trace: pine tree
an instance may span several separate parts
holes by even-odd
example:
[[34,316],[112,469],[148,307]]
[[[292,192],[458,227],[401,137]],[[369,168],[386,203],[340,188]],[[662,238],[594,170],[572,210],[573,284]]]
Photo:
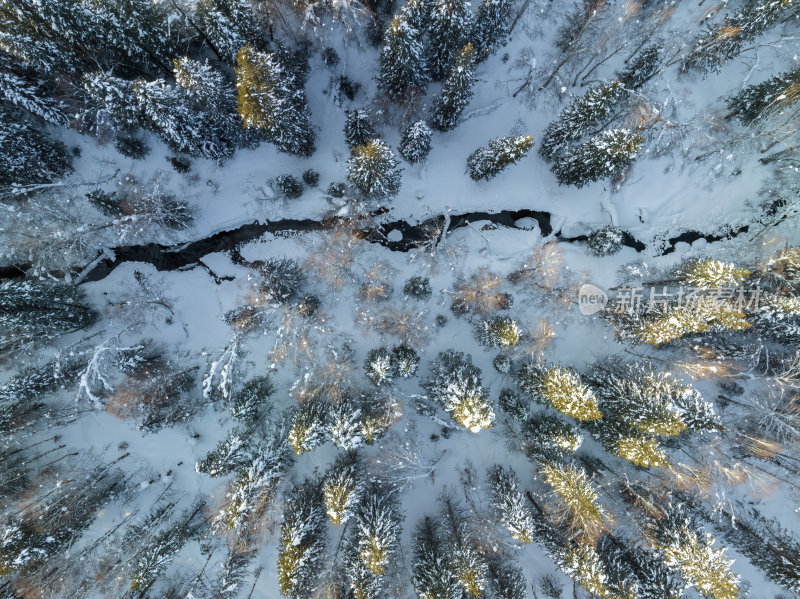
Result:
[[306,274],[303,268],[296,260],[289,258],[269,258],[259,264],[259,273],[263,279],[258,290],[274,301],[285,304],[293,301],[301,291],[306,279]]
[[350,583],[355,597],[379,597],[383,578],[399,547],[402,516],[393,490],[381,487],[373,483],[368,486],[358,507],[354,520],[354,526],[348,544]]
[[404,379],[412,378],[416,373],[420,361],[420,357],[414,349],[407,345],[403,344],[392,348],[392,361],[393,369],[396,375]]
[[359,504],[364,486],[361,462],[356,450],[349,450],[339,454],[334,462],[328,470],[323,480],[323,494],[326,511],[332,525],[340,525],[346,523]]
[[511,26],[513,3],[509,0],[481,0],[476,12],[475,20],[470,37],[475,45],[478,63],[485,60],[500,47],[504,46]]
[[269,409],[267,402],[274,393],[275,388],[269,376],[257,376],[247,381],[239,392],[235,394],[230,407],[231,418],[246,425],[252,425],[265,415]]
[[413,123],[404,130],[401,137],[399,152],[404,159],[410,163],[417,163],[425,160],[429,153],[431,148],[431,137],[432,133],[426,122],[421,120]]
[[491,505],[498,517],[501,525],[506,528],[514,539],[528,545],[532,541],[534,526],[523,496],[519,489],[519,483],[515,473],[512,469],[505,470],[500,464],[489,468],[488,475],[490,490]]
[[[466,0],[432,0],[428,32],[430,47],[428,69],[434,81],[439,81],[452,72],[454,66],[459,62],[457,56],[468,41],[472,27],[472,15],[470,11],[470,3]],[[471,61],[475,62],[474,52],[471,48],[470,57]]]
[[293,410],[288,437],[289,444],[297,455],[314,450],[325,441],[325,434],[328,408],[325,402],[319,399],[310,399]]
[[522,334],[521,330],[515,321],[506,316],[498,316],[480,321],[475,328],[475,333],[479,343],[487,347],[494,347],[507,348],[516,346],[520,339]]
[[617,78],[623,88],[635,90],[640,89],[643,85],[657,74],[660,68],[660,60],[662,48],[658,44],[654,44],[646,47],[636,55],[635,59],[621,71],[617,72]]
[[444,83],[441,93],[435,101],[431,123],[434,128],[440,131],[448,131],[454,129],[457,125],[461,115],[472,97],[476,66],[475,51],[471,43],[466,43],[455,56],[447,78]]
[[441,536],[441,531],[432,518],[426,516],[418,525],[414,535],[414,553],[412,565],[413,576],[412,581],[418,597],[422,599],[462,599],[462,590],[454,573],[449,569],[446,551]]
[[399,191],[401,179],[401,170],[397,168],[399,163],[389,146],[379,139],[375,139],[353,149],[353,155],[348,161],[348,180],[363,194],[368,198],[383,199],[395,196]]
[[524,574],[521,568],[510,562],[509,558],[505,556],[499,556],[489,561],[489,587],[491,591],[491,596],[495,599],[525,599],[528,597],[527,590],[528,585]]
[[540,467],[540,471],[547,484],[551,486],[560,503],[566,511],[573,531],[583,533],[591,536],[592,532],[598,530],[603,520],[603,512],[598,501],[598,494],[590,482],[586,472],[582,467],[554,462],[547,462]]
[[310,156],[314,150],[314,135],[311,129],[310,117],[302,84],[294,70],[288,68],[277,53],[263,53],[250,46],[245,46],[237,52],[236,62],[238,111],[246,129],[264,129],[269,140],[281,151],[302,156]]
[[636,156],[640,145],[644,140],[643,135],[624,129],[607,130],[577,147],[569,151],[553,165],[552,169],[560,185],[574,185],[578,187],[618,174],[628,167]]
[[579,139],[606,120],[620,98],[623,91],[618,80],[593,87],[561,112],[559,119],[548,125],[543,135],[539,151],[540,155],[548,162],[559,158],[569,149],[569,143]]
[[734,96],[728,99],[727,104],[731,112],[728,117],[734,116],[747,125],[754,123],[758,119],[774,114],[779,113],[797,100],[800,87],[800,68],[792,71],[772,77],[762,83],[745,87]]
[[88,122],[89,128],[102,138],[130,133],[141,126],[142,120],[140,108],[134,95],[133,82],[101,72],[92,72],[83,76],[83,87],[90,101],[90,107],[82,115],[82,119]]
[[491,179],[509,166],[516,163],[526,156],[533,143],[533,138],[529,136],[517,136],[518,137],[495,138],[487,146],[476,149],[467,159],[467,168],[472,179],[476,181]]
[[371,118],[367,110],[359,108],[350,111],[346,111],[346,118],[344,128],[344,135],[347,145],[352,148],[366,144],[371,140],[377,137],[376,132],[371,122]]
[[196,464],[195,468],[196,472],[206,474],[212,477],[225,476],[248,462],[251,458],[247,441],[238,430],[231,430],[225,438],[221,440],[215,448],[207,454],[205,458]]
[[524,442],[524,450],[530,459],[538,461],[549,461],[556,460],[576,451],[581,445],[583,440],[582,436],[574,425],[555,415],[539,412],[524,421],[521,431]]
[[328,425],[328,435],[331,442],[338,448],[347,450],[357,448],[365,442],[362,433],[363,419],[361,405],[351,400],[346,399],[335,405],[331,410]]
[[800,338],[800,298],[792,295],[783,295],[771,293],[760,293],[758,301],[758,308],[752,316],[752,321],[757,330],[764,335],[784,344],[796,344]]
[[704,597],[711,599],[737,599],[740,595],[738,586],[739,577],[729,570],[732,562],[727,559],[726,550],[713,547],[714,538],[707,533],[702,536],[680,505],[669,505],[666,516],[657,521],[654,531],[656,548],[664,557],[665,565],[678,568],[686,581],[690,584]]
[[48,137],[21,119],[17,121],[0,106],[0,146],[3,150],[0,154],[0,185],[26,185],[49,182],[68,173],[71,168],[71,160],[66,148],[62,143]]
[[245,0],[200,0],[195,7],[195,17],[194,22],[201,31],[207,41],[221,59],[231,64],[235,63],[236,55],[240,48],[252,44],[261,47],[262,41],[257,19],[254,14],[250,3]]
[[796,2],[792,0],[754,0],[743,5],[741,9],[725,18],[723,24],[706,27],[705,31],[695,39],[690,50],[683,60],[682,71],[698,70],[704,72],[714,69],[719,70],[722,64],[735,57],[741,52],[744,43],[754,40],[768,29],[790,15],[796,8]]
[[444,408],[457,423],[472,432],[491,427],[494,422],[495,415],[485,389],[481,381],[481,370],[473,364],[470,356],[453,350],[448,350],[438,354],[431,367],[431,375],[422,385]]
[[488,565],[484,557],[478,548],[475,536],[461,507],[450,496],[444,495],[440,500],[442,507],[441,513],[442,527],[447,536],[446,554],[449,562],[449,568],[454,575],[463,592],[466,596],[475,598],[482,597],[488,582]]
[[734,263],[729,263],[708,258],[702,259],[690,260],[680,266],[680,281],[686,285],[705,289],[727,287],[736,287],[752,274],[751,270],[744,268],[737,268]]
[[582,383],[578,374],[571,369],[558,366],[545,366],[538,364],[529,364],[520,369],[516,376],[517,383],[521,390],[529,394],[533,400],[548,404],[560,412],[580,421],[587,421],[596,420],[602,417],[597,405],[597,400],[589,387]]
[[320,482],[310,479],[303,482],[294,492],[284,510],[278,550],[278,578],[281,594],[292,599],[305,599],[315,586],[316,578],[321,567],[326,541],[326,529],[324,521],[324,503]]
[[11,59],[0,51],[0,101],[4,100],[10,104],[23,109],[49,123],[60,126],[67,126],[67,117],[60,102],[48,95],[48,90],[39,84],[33,72],[22,68]]
[[387,384],[391,384],[394,377],[393,359],[392,354],[388,348],[383,347],[370,350],[367,355],[364,366],[366,375],[375,385]]
[[20,282],[7,282],[0,284],[0,356],[34,343],[51,341],[62,335],[89,327],[96,322],[98,315],[87,303],[83,290],[70,284],[31,280]]
[[593,546],[586,544],[578,543],[571,546],[564,552],[561,561],[562,569],[587,591],[594,596],[606,598],[611,597],[607,582],[607,576],[601,558]]
[[409,14],[406,10],[401,10],[390,22],[384,36],[384,42],[380,55],[380,72],[378,78],[378,85],[380,89],[384,90],[391,99],[398,101],[407,101],[423,89],[428,80],[423,49],[420,39],[420,32],[418,28],[411,24]]

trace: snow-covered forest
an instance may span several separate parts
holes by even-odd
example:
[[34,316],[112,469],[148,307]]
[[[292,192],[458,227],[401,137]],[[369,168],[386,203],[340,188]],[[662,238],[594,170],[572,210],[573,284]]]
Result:
[[0,599],[91,598],[180,599],[791,599],[800,597],[800,4],[791,0],[0,0]]

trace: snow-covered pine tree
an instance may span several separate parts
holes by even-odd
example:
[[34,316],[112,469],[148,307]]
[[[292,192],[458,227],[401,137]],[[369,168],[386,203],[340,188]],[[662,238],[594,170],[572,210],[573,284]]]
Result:
[[390,147],[380,139],[374,139],[353,149],[353,155],[348,161],[348,179],[354,187],[366,197],[376,199],[385,199],[395,196],[399,191],[401,179],[401,171],[398,167],[399,163]]
[[786,295],[771,293],[760,293],[758,303],[758,307],[752,316],[753,323],[757,330],[764,335],[784,344],[796,344],[800,339],[800,298],[793,295]]
[[722,24],[709,26],[693,42],[689,51],[683,59],[681,68],[684,72],[692,70],[707,71],[720,68],[722,64],[738,55],[741,51],[744,43],[754,40],[769,28],[774,26],[787,17],[797,8],[796,0],[753,0],[746,3],[732,15],[727,16]]
[[506,168],[524,158],[533,144],[533,139],[530,135],[513,137],[497,138],[493,140],[486,146],[476,149],[467,159],[467,168],[472,179],[476,181],[481,180],[488,180],[494,177]]
[[61,142],[54,140],[42,133],[24,120],[15,118],[0,107],[0,146],[3,150],[0,154],[0,185],[4,186],[12,184],[25,185],[50,182],[68,172],[71,167],[71,160],[66,148]]
[[218,443],[216,447],[207,454],[195,467],[196,472],[215,477],[225,476],[235,470],[248,463],[252,458],[247,440],[239,430],[234,429],[229,432],[227,436]]
[[476,66],[475,51],[471,43],[467,43],[456,53],[451,67],[440,94],[435,101],[431,121],[431,126],[440,131],[448,131],[454,129],[457,125],[461,115],[472,97]]
[[544,412],[538,412],[523,422],[521,432],[524,443],[523,449],[528,457],[537,462],[557,460],[576,451],[582,445],[583,437],[574,425],[555,415]]
[[725,287],[736,287],[745,281],[753,272],[749,269],[736,267],[733,263],[724,262],[710,258],[703,259],[691,259],[679,265],[677,269],[680,282],[690,286],[706,289]]
[[443,495],[440,499],[442,507],[441,511],[442,529],[446,536],[446,552],[449,568],[454,575],[464,594],[469,597],[482,597],[486,588],[488,580],[488,564],[483,554],[479,549],[476,537],[461,506],[449,495]]
[[604,513],[598,501],[599,497],[597,492],[591,483],[585,470],[580,466],[555,462],[546,462],[540,466],[539,471],[566,512],[570,526],[573,532],[584,534],[591,537],[593,532],[598,531],[602,525]]
[[800,89],[800,67],[789,72],[771,77],[762,83],[745,87],[727,101],[727,105],[731,112],[727,117],[735,117],[745,124],[750,124],[762,117],[778,112],[787,107],[798,99],[798,89]]
[[423,47],[420,40],[420,31],[410,21],[409,13],[406,9],[403,9],[391,20],[384,35],[384,42],[380,55],[380,71],[378,79],[378,85],[380,89],[384,90],[391,99],[401,102],[407,102],[423,89],[428,80]]
[[269,505],[284,474],[292,466],[292,455],[287,446],[284,431],[280,428],[274,427],[269,430],[262,440],[253,444],[251,455],[255,456],[248,462],[241,466],[227,496],[226,502],[215,518],[215,525],[223,530],[242,529],[253,518],[258,518]]
[[4,100],[20,109],[23,109],[49,123],[59,126],[67,126],[67,118],[60,103],[49,95],[49,91],[38,82],[34,74],[30,70],[22,68],[19,64],[8,56],[0,52],[0,102]]
[[359,455],[355,450],[349,450],[339,454],[324,476],[322,485],[325,508],[332,525],[343,525],[351,516],[359,504],[364,487],[363,468]]
[[395,374],[401,378],[406,379],[410,378],[416,374],[420,359],[416,351],[408,345],[402,344],[392,348],[392,363]]
[[364,440],[362,433],[363,418],[361,404],[350,399],[346,399],[331,407],[328,424],[328,436],[331,442],[338,448],[346,450],[356,448],[363,444]]
[[608,225],[589,233],[586,244],[588,252],[595,256],[602,256],[613,255],[621,251],[624,232],[620,228],[613,225]]
[[510,558],[505,555],[498,555],[488,561],[489,586],[492,599],[526,599],[528,596],[527,591],[528,585],[524,574],[521,568],[512,562]]
[[491,506],[499,519],[501,525],[506,528],[514,539],[528,545],[532,541],[534,525],[527,506],[527,502],[519,489],[519,483],[515,472],[511,469],[506,470],[500,465],[495,465],[488,470],[488,477]]
[[262,35],[258,24],[258,20],[253,12],[252,5],[246,0],[201,0],[195,5],[194,23],[200,30],[206,41],[219,56],[219,58],[231,64],[235,63],[236,55],[240,48],[252,44],[259,47],[263,45]]
[[399,150],[401,156],[410,163],[417,163],[425,160],[429,153],[431,148],[431,139],[432,131],[425,121],[420,120],[409,125],[402,133]]
[[442,539],[442,533],[433,518],[426,516],[417,526],[414,536],[414,552],[412,565],[413,585],[418,597],[435,599],[461,599],[463,595],[462,589],[456,576],[449,568],[447,552]]
[[597,405],[597,401],[591,389],[581,382],[579,375],[572,369],[559,366],[550,366],[539,364],[529,364],[522,367],[516,375],[516,382],[520,389],[529,394],[532,399],[550,405],[561,413],[581,421],[587,421],[596,420],[602,417]]
[[634,59],[621,71],[617,72],[617,79],[625,89],[637,90],[658,73],[661,67],[660,62],[662,48],[657,44],[653,44],[646,47],[638,53]]
[[241,389],[235,394],[230,407],[231,417],[246,426],[250,426],[265,416],[271,407],[266,403],[276,390],[269,376],[257,376],[247,381]]
[[88,304],[83,290],[73,285],[46,281],[28,280],[21,282],[7,282],[0,284],[0,356],[34,343],[51,341],[62,335],[89,327],[96,322],[98,315]]
[[431,372],[428,378],[422,385],[435,401],[441,404],[455,422],[473,432],[478,432],[482,429],[492,427],[495,417],[487,391],[482,385],[480,369],[473,364],[470,356],[454,350],[448,350],[440,353],[431,365]]
[[260,52],[248,45],[240,49],[236,54],[237,96],[238,112],[246,129],[264,129],[269,141],[282,151],[301,156],[310,156],[315,148],[308,107],[302,81],[295,70],[287,67],[281,54]]
[[613,129],[599,134],[573,149],[566,152],[564,156],[553,165],[552,169],[560,185],[573,185],[580,187],[592,182],[607,178],[620,173],[628,167],[636,156],[640,145],[645,140],[642,135],[626,129]]
[[348,540],[347,555],[347,572],[353,596],[374,599],[384,596],[383,583],[387,570],[399,548],[402,518],[398,503],[393,489],[383,487],[375,483],[370,483],[365,490],[354,517],[352,532]]
[[366,376],[375,384],[379,386],[383,384],[387,385],[391,384],[394,377],[395,371],[393,364],[393,357],[391,351],[385,347],[381,347],[369,351],[365,360],[364,368]]
[[288,436],[288,441],[294,451],[298,455],[314,450],[325,441],[325,435],[328,413],[328,407],[326,402],[319,398],[308,400],[299,406],[293,409]]
[[278,578],[281,594],[291,599],[306,599],[314,588],[322,562],[326,541],[326,528],[324,518],[325,509],[321,485],[318,480],[307,479],[294,491],[284,510],[278,550]]
[[522,331],[516,322],[508,316],[497,316],[481,320],[475,325],[475,334],[478,341],[481,345],[492,348],[507,348],[516,346],[522,336]]
[[93,72],[83,75],[83,87],[89,99],[89,108],[83,112],[81,116],[91,130],[101,139],[130,133],[141,126],[142,120],[139,106],[134,95],[133,82],[101,72]]
[[344,128],[344,137],[349,148],[357,147],[365,144],[378,136],[372,124],[370,113],[365,109],[361,108],[357,108],[352,110],[346,111],[346,118]]
[[278,258],[272,257],[258,264],[259,272],[263,279],[258,290],[274,301],[286,304],[294,300],[300,292],[306,280],[306,275],[302,266],[295,260],[291,258]]
[[404,6],[400,10],[409,23],[420,32],[426,31],[430,20],[431,4],[430,0],[407,0]]
[[574,100],[572,104],[561,112],[559,119],[550,123],[544,132],[539,150],[540,155],[548,162],[559,158],[569,147],[569,143],[579,139],[601,124],[608,117],[624,91],[618,80],[598,85],[590,89],[581,97]]
[[[429,48],[428,69],[434,81],[442,80],[451,73],[455,64],[459,62],[457,57],[469,40],[473,22],[473,18],[470,9],[470,4],[468,0],[431,0],[431,11],[427,31],[429,39]],[[471,46],[470,60],[475,62],[474,50]]]
[[704,597],[711,599],[736,599],[740,597],[739,577],[730,570],[731,560],[727,559],[726,550],[714,547],[714,538],[708,533],[703,534],[700,528],[692,520],[680,504],[670,504],[666,511],[666,515],[655,523],[653,532],[656,549],[663,555],[666,566],[678,568],[686,581]]
[[505,45],[511,24],[513,4],[512,0],[481,0],[476,12],[475,20],[470,37],[476,49],[477,62],[481,62],[485,60],[500,47]]

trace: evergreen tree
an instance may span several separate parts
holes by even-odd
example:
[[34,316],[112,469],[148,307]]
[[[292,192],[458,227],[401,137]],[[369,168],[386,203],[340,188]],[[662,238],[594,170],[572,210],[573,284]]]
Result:
[[446,554],[449,562],[449,568],[454,575],[464,594],[469,597],[482,597],[488,582],[488,565],[483,555],[478,549],[478,544],[474,534],[463,511],[450,496],[445,495],[440,500],[442,505],[441,516],[443,529],[447,536]]
[[[470,3],[466,0],[431,0],[430,21],[428,25],[428,32],[430,48],[429,53],[428,69],[433,79],[439,81],[452,72],[454,67],[460,61],[457,57],[467,43],[471,32],[473,19],[470,10]],[[477,59],[470,44],[470,59],[473,63]]]
[[90,129],[96,133],[101,139],[110,136],[119,136],[131,133],[142,124],[142,119],[140,109],[134,93],[133,82],[101,72],[92,72],[83,76],[83,87],[89,99],[90,108],[85,111],[82,115],[83,120],[87,121]]
[[428,80],[426,69],[423,47],[420,40],[420,31],[409,21],[409,15],[405,10],[401,10],[390,22],[384,36],[384,42],[380,55],[380,72],[378,78],[378,85],[380,89],[384,90],[391,99],[398,101],[407,101],[423,88]]
[[582,436],[574,425],[557,416],[540,411],[524,421],[521,431],[524,442],[524,451],[530,459],[538,461],[549,461],[556,460],[576,451],[582,444]]
[[758,308],[752,316],[753,323],[760,333],[781,343],[788,344],[796,344],[800,339],[800,298],[792,295],[783,295],[771,293],[760,293],[758,303]]
[[303,482],[294,492],[284,510],[278,550],[278,578],[281,594],[292,599],[305,599],[315,587],[317,575],[322,565],[322,558],[325,550],[326,530],[323,513],[325,509],[321,487],[318,481],[308,479]]
[[491,591],[491,596],[495,599],[525,599],[528,597],[527,590],[528,585],[523,572],[520,568],[512,563],[508,563],[509,559],[505,556],[499,556],[489,561],[489,587]]
[[480,369],[473,364],[470,356],[452,349],[439,353],[431,366],[431,374],[423,384],[427,392],[431,394],[434,400],[438,401],[457,423],[473,432],[478,432],[482,429],[491,427],[495,417],[486,389],[482,385]]
[[67,118],[63,111],[63,106],[53,98],[48,95],[48,90],[39,84],[34,73],[21,67],[11,57],[7,56],[0,49],[0,101],[4,100],[10,104],[25,110],[51,124],[63,126],[67,124]]
[[382,384],[391,384],[394,374],[392,355],[388,348],[383,347],[368,351],[364,366],[366,375],[373,383],[379,386]]
[[529,136],[519,136],[515,137],[497,138],[493,140],[486,146],[476,149],[467,159],[467,168],[472,179],[476,181],[492,179],[504,169],[525,157],[533,144],[533,138]]
[[682,71],[697,70],[704,72],[714,69],[719,70],[722,64],[738,55],[741,51],[744,43],[754,40],[768,29],[790,15],[796,8],[796,3],[792,0],[753,0],[744,4],[739,10],[725,18],[723,24],[708,26],[694,41],[690,50],[683,60]]
[[269,376],[258,376],[247,381],[239,392],[235,394],[230,407],[231,418],[246,425],[250,425],[258,421],[269,409],[267,402],[274,393],[275,388]]
[[566,511],[573,531],[583,533],[589,536],[602,525],[603,513],[598,501],[598,493],[592,485],[585,470],[581,467],[569,464],[562,464],[555,462],[547,462],[540,467],[540,472]]
[[457,125],[461,115],[472,97],[475,78],[474,74],[476,67],[475,52],[471,43],[467,43],[455,56],[450,70],[441,92],[434,105],[431,123],[434,128],[440,131],[448,131],[454,129]]
[[511,26],[513,3],[509,0],[481,0],[476,12],[474,25],[470,36],[476,49],[477,61],[481,62],[485,60],[500,47],[505,45]]
[[352,148],[366,144],[371,140],[377,137],[376,132],[371,122],[370,116],[367,110],[358,108],[351,111],[346,111],[346,119],[344,129],[345,140],[348,146]]
[[601,124],[606,120],[620,98],[623,91],[619,81],[614,81],[609,83],[597,85],[589,90],[580,98],[574,100],[572,104],[563,110],[558,120],[550,123],[543,134],[539,152],[546,161],[552,161],[562,156],[569,147],[569,143],[579,139]]
[[399,547],[402,517],[393,491],[379,486],[373,483],[368,486],[358,507],[355,517],[353,531],[348,543],[348,570],[351,588],[355,597],[376,598],[382,596],[382,580]]
[[479,343],[487,347],[495,347],[506,348],[516,346],[520,339],[522,333],[516,322],[509,317],[505,316],[497,316],[480,321],[475,328],[475,333]]
[[303,268],[296,260],[289,258],[269,258],[259,264],[259,273],[263,279],[258,291],[268,296],[270,300],[284,304],[290,303],[297,298],[306,280],[306,274]]
[[334,462],[328,470],[323,481],[323,494],[326,511],[332,525],[340,525],[346,523],[359,504],[364,486],[363,481],[362,465],[356,450],[349,450],[339,454]]
[[205,458],[196,464],[195,470],[199,473],[207,474],[212,477],[225,476],[248,462],[250,458],[249,446],[239,430],[231,430],[225,438],[221,440],[215,448],[207,454]]
[[662,48],[658,44],[654,44],[646,47],[636,55],[635,59],[621,71],[617,72],[617,78],[623,88],[637,90],[658,73],[660,66],[660,61]]
[[624,129],[607,130],[577,147],[569,151],[553,165],[552,169],[560,185],[574,185],[578,187],[618,174],[628,167],[636,156],[639,147],[644,140],[643,135]]
[[733,264],[707,258],[689,260],[679,266],[679,275],[681,282],[687,285],[704,289],[738,286],[748,277],[752,274],[751,270],[744,268],[738,268]]
[[292,448],[297,455],[314,450],[325,441],[325,433],[327,421],[327,413],[328,409],[326,403],[320,399],[310,399],[293,410],[291,418],[288,440]]
[[800,86],[800,67],[790,72],[774,76],[762,83],[745,87],[726,102],[731,112],[728,116],[734,116],[746,124],[750,124],[760,118],[779,111],[793,102],[797,100],[797,90]]
[[517,477],[513,470],[504,468],[500,465],[495,465],[488,470],[488,478],[490,489],[491,506],[499,518],[500,524],[511,533],[512,538],[525,544],[529,544],[533,538],[533,522],[526,506],[526,501],[520,491]]
[[528,394],[536,401],[548,404],[560,412],[580,421],[587,421],[596,420],[602,417],[597,405],[597,401],[591,389],[581,382],[579,375],[573,370],[559,366],[547,366],[539,364],[530,364],[521,368],[516,377],[519,388]]
[[310,116],[302,83],[298,78],[297,71],[288,67],[285,62],[286,58],[274,53],[259,52],[251,46],[246,46],[237,51],[236,62],[238,111],[246,129],[264,129],[268,139],[281,151],[302,156],[310,156],[314,150],[314,135],[311,129]]
[[686,581],[691,585],[704,597],[711,599],[735,599],[740,596],[738,576],[729,570],[732,562],[727,559],[725,550],[713,547],[714,538],[707,533],[701,536],[696,525],[686,514],[685,510],[679,505],[669,505],[666,516],[658,520],[654,529],[655,543],[658,550],[664,557],[665,564],[678,569]]
[[260,47],[264,44],[258,25],[258,20],[254,14],[250,3],[246,0],[200,0],[195,7],[195,17],[194,22],[201,31],[210,47],[218,54],[219,58],[231,64],[235,63],[237,53],[240,48],[252,44]]
[[374,139],[353,149],[353,155],[348,161],[348,180],[363,194],[368,198],[383,199],[395,196],[399,191],[401,179],[401,170],[397,168],[399,163],[389,146],[379,139]]
[[418,525],[414,535],[414,552],[412,565],[413,585],[418,597],[426,599],[462,599],[462,590],[456,577],[448,566],[447,552],[441,537],[441,531],[432,518],[426,516]]
[[336,447],[346,450],[356,448],[363,444],[364,440],[362,433],[362,428],[364,419],[361,405],[351,400],[345,399],[331,408],[328,426],[328,435],[330,440]]
[[89,327],[96,322],[98,315],[87,303],[83,290],[73,285],[46,281],[27,280],[23,282],[7,282],[0,284],[0,356],[22,348],[32,343],[49,342],[63,335]]
[[393,369],[396,375],[404,379],[410,378],[416,374],[420,360],[419,356],[415,350],[409,346],[404,344],[396,346],[392,350],[392,359]]
[[66,148],[62,143],[48,137],[23,120],[16,120],[0,106],[0,146],[3,150],[0,154],[0,185],[26,185],[49,182],[68,173],[71,168],[71,160]]
[[417,121],[408,126],[403,132],[401,136],[399,151],[402,157],[410,163],[417,163],[425,160],[431,149],[431,137],[432,133],[425,121]]

